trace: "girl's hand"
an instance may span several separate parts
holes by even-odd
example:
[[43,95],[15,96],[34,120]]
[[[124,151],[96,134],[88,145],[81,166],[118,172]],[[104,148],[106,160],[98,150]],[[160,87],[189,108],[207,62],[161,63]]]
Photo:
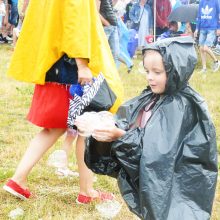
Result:
[[78,68],[78,82],[82,85],[83,85],[87,84],[92,83],[92,74],[90,69],[88,68],[90,67],[85,66],[84,67]]
[[107,129],[96,129],[92,135],[96,140],[103,142],[110,142],[114,141],[123,136],[126,132],[123,130],[114,126],[115,127],[111,127]]
[[88,59],[80,58],[75,58],[78,69],[78,82],[82,85],[84,85],[92,82],[92,75],[91,71],[88,66]]

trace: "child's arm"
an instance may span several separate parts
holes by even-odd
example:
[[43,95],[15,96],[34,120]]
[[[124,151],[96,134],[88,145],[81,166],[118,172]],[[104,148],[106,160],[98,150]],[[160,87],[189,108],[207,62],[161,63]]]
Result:
[[116,127],[112,127],[107,129],[96,129],[93,134],[92,136],[98,141],[105,142],[110,142],[114,141],[118,139],[124,135],[125,135],[126,131],[123,130],[115,126]]

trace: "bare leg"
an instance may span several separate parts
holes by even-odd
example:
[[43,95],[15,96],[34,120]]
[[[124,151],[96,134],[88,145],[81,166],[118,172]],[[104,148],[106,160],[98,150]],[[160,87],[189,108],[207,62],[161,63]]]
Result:
[[26,187],[27,179],[27,177],[31,170],[34,166],[41,158],[43,155],[57,140],[65,131],[65,129],[62,129],[54,128],[52,129],[44,129],[39,132],[31,141],[26,151],[17,168],[15,173],[12,178],[13,180],[23,187]]
[[203,46],[201,46],[200,49],[201,55],[202,65],[203,69],[206,69],[206,53]]
[[15,47],[17,40],[16,31],[14,27],[13,32],[13,47]]
[[84,153],[85,149],[84,138],[80,136],[79,135],[77,139],[76,150],[76,156],[78,165],[79,173],[80,195],[81,194],[92,197],[96,197],[98,196],[98,192],[94,190],[93,185],[93,175],[92,171],[88,169],[84,161]]
[[66,152],[67,156],[67,158],[70,154],[72,148],[72,144],[76,137],[77,136],[70,135],[67,133],[63,144],[62,149],[63,150]]
[[217,59],[213,52],[208,46],[204,46],[204,50],[203,48],[204,52],[208,53],[213,60],[214,61],[215,61],[216,63]]

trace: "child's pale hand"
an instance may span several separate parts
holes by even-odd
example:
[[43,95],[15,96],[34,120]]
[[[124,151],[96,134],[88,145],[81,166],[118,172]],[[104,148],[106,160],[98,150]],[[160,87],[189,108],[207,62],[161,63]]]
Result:
[[106,142],[110,142],[114,141],[123,136],[126,132],[123,130],[114,126],[115,127],[110,127],[106,129],[95,129],[92,135],[97,141]]

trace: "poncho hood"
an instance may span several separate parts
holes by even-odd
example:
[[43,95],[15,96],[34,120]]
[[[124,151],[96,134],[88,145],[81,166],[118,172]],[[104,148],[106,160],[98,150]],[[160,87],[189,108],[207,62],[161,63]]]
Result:
[[[144,52],[147,50],[154,50],[158,51],[162,55],[165,68],[167,75],[168,73],[168,78],[165,93],[169,94],[173,94],[186,86],[195,68],[197,61],[197,56],[194,46],[194,40],[190,37],[176,37],[174,38],[169,38],[161,40],[155,43],[150,44],[142,51]],[[179,47],[180,43],[182,45],[180,51]]]

